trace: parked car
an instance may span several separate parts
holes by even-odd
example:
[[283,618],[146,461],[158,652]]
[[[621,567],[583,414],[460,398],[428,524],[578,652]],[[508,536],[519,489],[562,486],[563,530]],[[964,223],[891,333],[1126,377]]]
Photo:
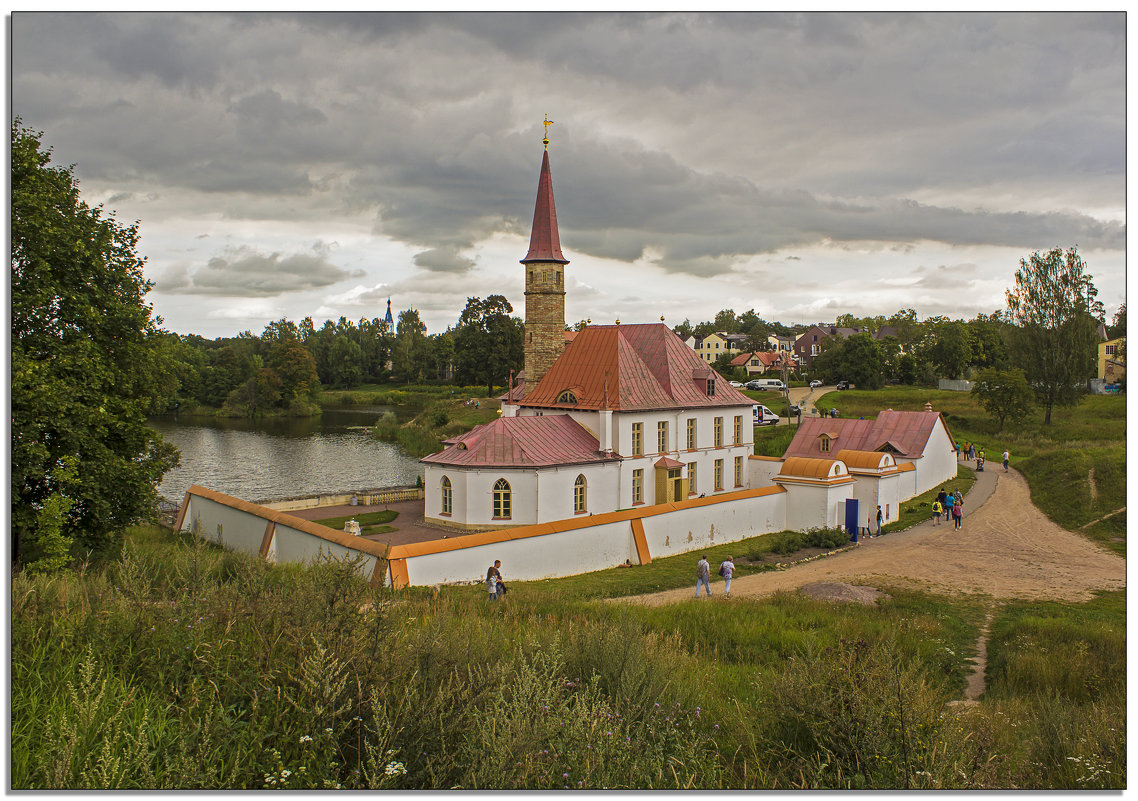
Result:
[[764,391],[768,390],[783,391],[786,387],[780,379],[758,379],[748,383],[746,387],[753,390]]
[[735,388],[743,388],[744,386],[742,383],[737,381],[733,380],[729,381],[730,387],[731,386]]
[[847,390],[851,387],[847,380],[840,380],[836,385],[836,389],[841,390]]
[[762,426],[767,425],[776,425],[779,421],[779,416],[775,414],[770,410],[761,404],[753,406],[753,412],[754,424]]
[[811,389],[818,388],[823,386],[823,381],[819,380],[820,379],[816,379],[809,382],[809,386]]

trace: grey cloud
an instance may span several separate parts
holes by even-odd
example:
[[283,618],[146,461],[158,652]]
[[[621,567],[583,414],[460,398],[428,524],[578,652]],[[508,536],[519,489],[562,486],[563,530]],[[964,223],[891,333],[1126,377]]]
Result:
[[439,272],[460,273],[468,272],[475,267],[475,262],[469,258],[459,254],[457,249],[452,247],[443,247],[417,253],[413,260],[416,265],[426,270]]
[[349,278],[363,277],[363,271],[351,271],[340,268],[327,261],[327,247],[318,242],[311,253],[297,253],[285,255],[278,252],[264,253],[248,247],[229,248],[203,265],[193,268],[183,263],[158,279],[157,290],[169,294],[193,294],[238,297],[274,297],[291,292],[314,289],[329,286]]

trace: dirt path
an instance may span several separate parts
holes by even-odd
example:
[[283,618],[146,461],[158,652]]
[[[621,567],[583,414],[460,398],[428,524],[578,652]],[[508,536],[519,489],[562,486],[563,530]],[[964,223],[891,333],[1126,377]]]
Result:
[[[852,584],[880,586],[908,586],[942,594],[984,594],[996,599],[1018,599],[1083,601],[1091,599],[1095,591],[1125,588],[1125,559],[1053,523],[1031,503],[1027,483],[1017,471],[986,470],[965,498],[965,519],[959,532],[948,522],[935,527],[931,521],[902,532],[866,540],[850,551],[784,570],[736,578],[732,585],[732,598],[760,597],[819,581],[838,581]],[[692,587],[624,599],[629,602],[658,605],[692,598],[695,578]]]

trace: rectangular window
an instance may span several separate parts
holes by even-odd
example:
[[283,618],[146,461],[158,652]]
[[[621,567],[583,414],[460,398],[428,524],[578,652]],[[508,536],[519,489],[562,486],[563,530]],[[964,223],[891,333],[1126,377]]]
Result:
[[693,462],[688,464],[688,491],[689,495],[695,495],[697,492],[697,463]]
[[632,423],[632,456],[638,456],[642,455],[643,449],[643,423]]
[[715,393],[715,379],[708,379],[707,384],[707,395],[710,397],[714,397]]
[[830,452],[830,440],[828,436],[824,435],[820,439],[820,450],[823,452]]
[[634,469],[632,475],[632,500],[633,504],[643,503],[643,491],[644,469]]
[[734,418],[733,429],[733,441],[736,446],[742,444],[742,416],[737,414]]
[[723,446],[722,438],[723,417],[714,417],[714,447],[718,448]]
[[1117,355],[1118,349],[1118,345],[1105,345],[1105,351],[1107,355]]
[[723,489],[723,459],[717,459],[714,463],[714,480],[715,490],[718,491]]
[[662,421],[658,423],[658,453],[664,453],[668,451],[668,421]]
[[743,475],[743,457],[735,457],[735,462],[734,466],[735,470],[735,486],[739,487],[743,486],[742,473]]
[[817,345],[811,345],[811,355],[814,356],[818,355],[819,351],[819,346]]
[[687,450],[693,450],[696,448],[696,418],[689,418],[687,421]]

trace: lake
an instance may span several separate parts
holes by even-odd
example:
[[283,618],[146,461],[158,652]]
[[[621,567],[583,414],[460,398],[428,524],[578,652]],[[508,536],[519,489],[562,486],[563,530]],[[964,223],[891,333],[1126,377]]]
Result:
[[401,420],[413,415],[416,410],[377,406],[327,408],[319,418],[271,418],[258,421],[207,417],[162,418],[149,421],[149,425],[182,451],[181,465],[167,473],[158,488],[159,494],[179,504],[189,486],[196,484],[249,501],[369,488],[414,485],[423,470],[417,459],[404,454],[396,445],[375,439],[368,430],[385,411],[394,411]]

